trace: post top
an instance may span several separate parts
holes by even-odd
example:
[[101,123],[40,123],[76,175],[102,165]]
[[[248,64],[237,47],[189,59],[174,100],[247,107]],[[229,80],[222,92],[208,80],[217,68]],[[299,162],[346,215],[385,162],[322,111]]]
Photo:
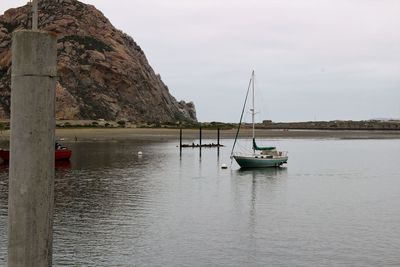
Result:
[[43,76],[56,77],[57,73],[57,36],[53,33],[42,31],[22,30],[13,32],[12,47],[12,76]]
[[52,36],[56,37],[57,39],[57,33],[51,31],[41,30],[19,29],[12,32],[13,36],[15,34],[32,33],[46,34]]

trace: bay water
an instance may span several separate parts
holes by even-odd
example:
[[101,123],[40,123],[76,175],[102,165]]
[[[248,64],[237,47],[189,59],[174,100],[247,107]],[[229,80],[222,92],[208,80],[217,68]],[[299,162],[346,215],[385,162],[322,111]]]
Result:
[[[263,141],[264,145],[275,145],[282,150],[289,151],[289,161],[285,168],[242,170],[229,157],[233,140],[221,140],[225,146],[218,153],[216,148],[200,149],[184,148],[180,154],[176,140],[156,141],[123,141],[66,143],[74,152],[70,162],[57,163],[56,169],[53,266],[400,266],[400,140],[277,139],[269,142]],[[8,165],[0,165],[0,266],[6,266],[7,248],[7,221]],[[227,164],[229,169],[221,169],[221,164]],[[216,140],[202,140],[210,143]],[[144,155],[138,156],[140,150]]]

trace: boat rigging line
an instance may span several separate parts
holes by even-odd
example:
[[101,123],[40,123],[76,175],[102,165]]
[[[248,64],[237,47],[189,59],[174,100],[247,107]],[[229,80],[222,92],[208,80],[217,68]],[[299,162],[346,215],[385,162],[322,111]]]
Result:
[[231,153],[231,166],[232,164],[232,157],[234,149],[236,144],[240,129],[244,113],[246,104],[247,102],[248,97],[252,82],[254,78],[254,71],[253,69],[252,73],[248,86],[248,87],[245,99],[241,114],[239,123],[235,138]]

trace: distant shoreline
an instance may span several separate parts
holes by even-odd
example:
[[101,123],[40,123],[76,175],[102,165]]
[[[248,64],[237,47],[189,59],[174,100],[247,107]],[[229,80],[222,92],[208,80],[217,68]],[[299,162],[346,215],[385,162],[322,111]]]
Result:
[[[56,128],[56,138],[65,142],[84,141],[141,140],[179,140],[179,133],[180,129],[172,128]],[[400,130],[341,130],[337,129],[333,130],[297,129],[256,129],[256,136],[260,139],[400,139]],[[199,139],[199,129],[182,129],[183,133],[183,140],[190,141]],[[217,139],[217,129],[202,129],[202,139],[215,140],[209,142],[215,142]],[[235,138],[237,129],[220,129],[220,139],[231,139]],[[244,138],[252,138],[252,130],[249,128],[241,128],[239,137]],[[9,140],[10,130],[3,130],[0,134],[0,138],[4,141]]]
[[[57,138],[67,141],[80,141],[89,140],[93,141],[122,140],[179,140],[179,129],[153,128],[121,128],[99,129],[57,129],[56,134]],[[400,131],[386,130],[372,130],[374,131],[358,130],[281,130],[257,129],[256,132],[257,137],[265,139],[352,139],[400,139]],[[183,129],[182,131],[184,140],[194,140],[199,139],[199,129]],[[217,140],[217,130],[202,129],[202,139]],[[237,129],[220,130],[220,139],[231,139],[235,138]],[[252,134],[251,129],[242,129],[240,132],[240,137],[245,138],[251,138]]]
[[[400,131],[400,120],[375,120],[359,121],[345,120],[323,121],[289,122],[274,122],[269,120],[265,120],[261,123],[256,123],[256,129],[269,130],[296,131],[307,130],[311,130],[319,132],[332,131],[374,131],[372,132]],[[239,123],[211,122],[181,122],[147,123],[136,123],[122,120],[118,121],[108,121],[101,119],[97,120],[56,120],[56,128],[59,129],[111,129],[117,128],[163,130],[163,129],[174,130],[181,128],[186,130],[197,129],[201,127],[206,130],[221,128],[221,130],[232,130],[237,129]],[[10,126],[10,120],[0,120],[0,130],[8,130]],[[252,124],[246,123],[242,123],[241,128],[246,130],[251,128]]]

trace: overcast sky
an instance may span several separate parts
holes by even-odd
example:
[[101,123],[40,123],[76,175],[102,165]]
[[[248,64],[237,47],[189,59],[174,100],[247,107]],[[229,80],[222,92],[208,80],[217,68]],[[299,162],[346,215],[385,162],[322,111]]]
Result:
[[[236,122],[239,118],[251,70],[256,70],[256,99],[257,120],[270,119],[274,121],[298,121],[343,119],[400,118],[400,0],[160,0],[85,0],[81,2],[93,4],[102,11],[116,27],[132,36],[144,51],[151,65],[169,87],[172,94],[179,100],[194,101],[199,121],[217,121]],[[7,9],[25,4],[27,0],[0,0],[0,14]]]

